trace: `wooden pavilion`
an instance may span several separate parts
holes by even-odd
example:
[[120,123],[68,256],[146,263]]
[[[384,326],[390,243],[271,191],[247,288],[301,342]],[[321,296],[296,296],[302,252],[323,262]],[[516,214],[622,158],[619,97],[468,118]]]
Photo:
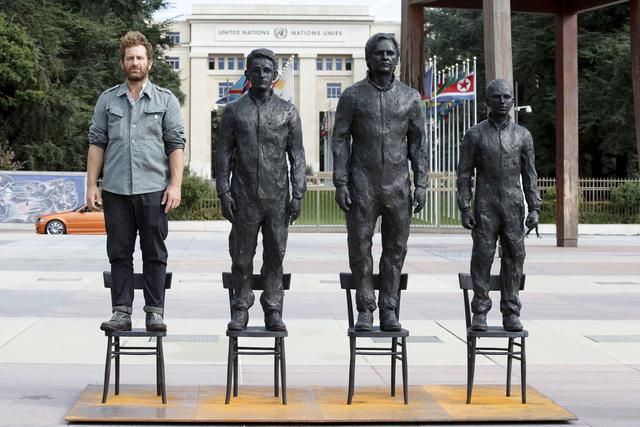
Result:
[[[424,58],[424,13],[429,8],[453,8],[482,10],[484,25],[484,47],[487,82],[500,77],[513,83],[511,35],[511,12],[547,13],[556,15],[556,171],[557,187],[556,224],[557,247],[576,247],[578,240],[579,197],[578,144],[578,13],[629,1],[630,10],[631,54],[635,123],[640,125],[640,0],[402,0],[401,71],[402,79],[413,88],[423,88]],[[636,144],[640,157],[640,126],[636,125]]]

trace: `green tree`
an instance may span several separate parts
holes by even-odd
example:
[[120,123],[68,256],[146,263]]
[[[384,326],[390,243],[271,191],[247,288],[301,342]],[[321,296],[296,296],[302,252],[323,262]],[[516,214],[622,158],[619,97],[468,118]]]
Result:
[[154,65],[149,77],[156,83],[172,90],[183,101],[184,95],[179,88],[179,77],[163,59],[163,51],[170,43],[163,35],[168,23],[153,23],[151,17],[154,12],[166,6],[166,0],[104,0],[100,1],[70,0],[0,0],[0,14],[7,24],[0,23],[0,75],[2,80],[3,31],[13,31],[15,47],[7,55],[9,63],[24,57],[25,78],[30,78],[28,97],[20,96],[20,86],[15,94],[2,88],[2,97],[10,98],[11,106],[6,102],[0,105],[0,140],[7,141],[7,149],[11,149],[24,168],[34,170],[85,170],[87,135],[95,102],[101,92],[123,80],[118,54],[119,39],[127,30],[139,30],[145,34],[154,47]]

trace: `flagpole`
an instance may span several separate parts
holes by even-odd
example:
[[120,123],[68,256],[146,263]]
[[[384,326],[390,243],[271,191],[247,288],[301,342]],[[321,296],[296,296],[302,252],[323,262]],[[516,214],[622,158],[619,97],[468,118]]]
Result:
[[474,55],[473,59],[474,75],[475,82],[474,87],[474,125],[477,124],[477,90],[476,88],[478,80],[477,75],[476,58]]

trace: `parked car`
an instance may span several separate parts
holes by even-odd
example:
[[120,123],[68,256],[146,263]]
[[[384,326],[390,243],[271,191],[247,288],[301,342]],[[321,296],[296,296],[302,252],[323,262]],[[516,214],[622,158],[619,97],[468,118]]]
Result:
[[106,234],[105,227],[104,215],[102,211],[91,211],[85,204],[75,210],[44,215],[39,217],[36,222],[36,232],[39,234]]

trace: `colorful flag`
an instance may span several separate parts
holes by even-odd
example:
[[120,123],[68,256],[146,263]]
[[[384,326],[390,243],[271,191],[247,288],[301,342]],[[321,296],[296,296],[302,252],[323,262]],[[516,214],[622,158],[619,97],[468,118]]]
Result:
[[294,95],[293,84],[294,80],[293,71],[293,58],[290,58],[285,67],[281,72],[278,78],[273,84],[272,86],[274,93],[283,99],[289,102],[294,103]]
[[216,104],[223,105],[230,103],[235,101],[241,97],[247,92],[250,87],[250,83],[247,79],[244,73],[237,82],[232,86],[228,90],[228,96],[221,98],[216,101]]
[[453,79],[447,82],[438,90],[437,96],[438,102],[446,102],[454,100],[474,100],[474,95],[475,77],[473,72],[458,79]]
[[433,94],[433,66],[429,66],[425,71],[424,76],[424,89],[422,99],[426,101],[431,99]]

